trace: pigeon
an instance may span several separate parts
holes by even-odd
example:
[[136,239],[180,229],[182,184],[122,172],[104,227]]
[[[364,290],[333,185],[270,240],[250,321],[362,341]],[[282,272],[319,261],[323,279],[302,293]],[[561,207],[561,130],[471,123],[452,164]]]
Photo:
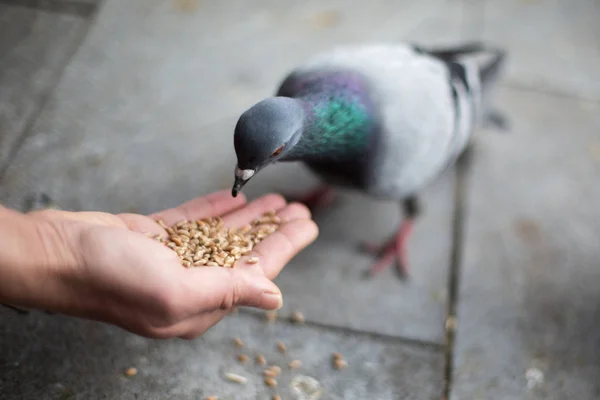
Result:
[[371,277],[395,261],[401,277],[408,276],[406,249],[415,221],[420,214],[420,193],[456,162],[469,146],[475,130],[487,123],[501,124],[502,118],[491,106],[491,93],[497,84],[506,56],[505,50],[476,41],[439,48],[427,48],[410,42],[341,45],[313,56],[292,70],[281,82],[274,96],[263,99],[241,114],[234,129],[234,147],[237,159],[232,195],[236,196],[253,177],[266,166],[281,162],[302,162],[323,182],[316,189],[298,199],[312,209],[330,204],[336,188],[360,192],[378,200],[396,201],[400,204],[403,217],[395,234],[383,244],[365,246],[378,257],[368,272]]

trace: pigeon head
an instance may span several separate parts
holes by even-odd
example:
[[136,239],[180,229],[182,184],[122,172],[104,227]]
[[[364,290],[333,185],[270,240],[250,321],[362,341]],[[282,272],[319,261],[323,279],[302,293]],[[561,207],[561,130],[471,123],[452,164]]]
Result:
[[272,97],[261,101],[244,112],[240,117],[236,125],[234,135],[234,146],[237,158],[237,164],[235,168],[235,182],[232,189],[232,194],[235,198],[247,182],[259,171],[266,166],[276,162],[286,156],[301,137],[305,120],[305,110],[301,101],[286,97]]

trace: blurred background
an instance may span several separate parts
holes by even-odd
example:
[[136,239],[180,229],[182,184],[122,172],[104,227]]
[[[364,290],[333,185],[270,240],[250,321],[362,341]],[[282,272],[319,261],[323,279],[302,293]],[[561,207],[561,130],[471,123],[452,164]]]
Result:
[[[478,38],[506,48],[510,57],[496,102],[511,122],[508,132],[480,130],[470,164],[448,172],[426,191],[423,216],[408,247],[412,276],[406,283],[396,279],[392,268],[371,281],[360,278],[373,259],[358,252],[355,245],[363,239],[383,240],[396,229],[400,207],[347,193],[334,208],[315,217],[322,235],[293,261],[275,281],[283,290],[285,304],[278,320],[267,324],[260,313],[244,309],[193,342],[147,340],[98,323],[36,313],[23,316],[0,309],[0,399],[201,399],[212,394],[221,399],[266,399],[278,392],[285,399],[308,399],[311,389],[324,399],[597,399],[600,395],[600,205],[600,2],[596,0],[375,0],[369,1],[293,0],[0,0],[0,203],[25,212],[43,193],[62,209],[150,213],[232,185],[235,162],[232,139],[236,119],[248,107],[272,93],[288,71],[309,56],[337,44],[382,41],[409,41],[425,45],[454,44]],[[285,340],[291,356],[304,361],[301,370],[284,370],[277,390],[264,386],[258,369],[236,363],[231,339],[236,335],[247,343],[249,355],[261,352],[284,365],[285,360],[274,350],[274,340]],[[301,193],[319,183],[302,165],[285,164],[265,171],[244,189],[249,199],[270,192]],[[329,361],[332,351],[342,351],[350,366],[342,371],[332,370]],[[244,374],[250,380],[244,387],[223,380],[224,370]],[[288,323],[291,311],[301,311],[307,319],[302,327]],[[134,377],[124,377],[122,371],[133,366],[140,372]]]

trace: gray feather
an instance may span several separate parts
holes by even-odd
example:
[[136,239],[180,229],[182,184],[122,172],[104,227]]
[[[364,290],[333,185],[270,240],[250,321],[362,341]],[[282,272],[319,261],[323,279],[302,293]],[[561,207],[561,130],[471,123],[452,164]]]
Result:
[[367,167],[368,183],[364,190],[370,195],[381,198],[396,199],[404,198],[420,191],[447,168],[465,148],[482,118],[484,111],[482,84],[493,85],[495,76],[488,81],[482,82],[484,67],[489,66],[478,61],[470,53],[446,59],[409,44],[381,44],[358,46],[342,46],[311,58],[294,70],[296,75],[318,70],[353,70],[365,77],[370,86],[372,100],[377,108],[381,127],[376,147],[370,155],[371,159]]

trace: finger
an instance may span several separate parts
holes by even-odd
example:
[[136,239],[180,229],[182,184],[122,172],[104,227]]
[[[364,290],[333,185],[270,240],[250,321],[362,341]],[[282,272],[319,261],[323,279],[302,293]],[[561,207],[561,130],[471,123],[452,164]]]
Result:
[[[280,208],[281,204],[285,205],[285,201],[280,195],[267,195],[254,201],[245,207],[237,210],[224,217],[224,222],[229,226],[240,226],[245,224],[265,212],[271,210],[276,210]],[[162,236],[166,235],[166,231],[151,218],[136,214],[129,214],[126,213],[118,215],[126,224],[130,230],[146,234],[153,235],[158,234]],[[162,220],[168,225],[175,223],[183,218],[174,218],[172,223]],[[203,217],[195,217],[198,219]],[[167,210],[170,212],[173,210]]]
[[286,201],[281,195],[275,194],[268,194],[257,199],[246,205],[246,206],[227,215],[223,216],[224,225],[228,227],[238,227],[246,224],[250,222],[254,219],[267,212],[273,210],[277,211],[281,209],[286,205]]
[[[250,255],[239,260],[237,264],[241,270],[247,267],[254,269],[259,266],[267,278],[274,279],[280,272],[287,263],[301,251],[315,240],[318,235],[318,227],[312,220],[300,219],[285,223],[275,232],[268,236],[262,241],[254,247]],[[248,265],[247,261],[250,257],[258,257],[258,263],[253,265]]]
[[[277,215],[285,224],[295,220],[308,220],[311,216],[311,212],[305,205],[297,203],[292,203],[280,210]],[[265,274],[260,264],[252,264],[247,262],[250,258],[258,256],[256,253],[251,253],[238,261],[235,265],[248,270],[257,271],[261,274]]]
[[164,228],[159,225],[156,221],[148,217],[142,215],[136,214],[124,213],[117,216],[125,223],[129,230],[150,235],[157,235],[166,236],[166,232]]
[[[297,203],[293,203],[278,211],[276,215],[277,215],[283,223],[288,223],[295,220],[306,220],[310,219],[311,215],[309,209],[305,206],[301,204]],[[264,275],[263,269],[256,264],[251,264],[247,262],[248,259],[256,256],[256,254],[249,254],[237,262],[236,265],[246,269],[256,270]]]
[[289,222],[294,220],[303,219],[311,219],[311,213],[309,209],[305,205],[298,203],[291,203],[284,208],[279,210],[276,215],[284,222]]
[[246,202],[246,198],[241,194],[236,197],[232,197],[229,190],[223,190],[201,197],[197,198],[182,204],[177,207],[161,211],[150,215],[151,218],[155,220],[162,219],[168,225],[172,225],[183,220],[195,220],[209,217],[218,216],[231,212],[243,206]]
[[190,315],[209,312],[217,310],[229,310],[238,306],[247,306],[270,310],[280,308],[282,304],[282,294],[278,287],[270,280],[257,271],[216,267],[189,268],[185,273],[184,289],[187,301],[191,306]]

